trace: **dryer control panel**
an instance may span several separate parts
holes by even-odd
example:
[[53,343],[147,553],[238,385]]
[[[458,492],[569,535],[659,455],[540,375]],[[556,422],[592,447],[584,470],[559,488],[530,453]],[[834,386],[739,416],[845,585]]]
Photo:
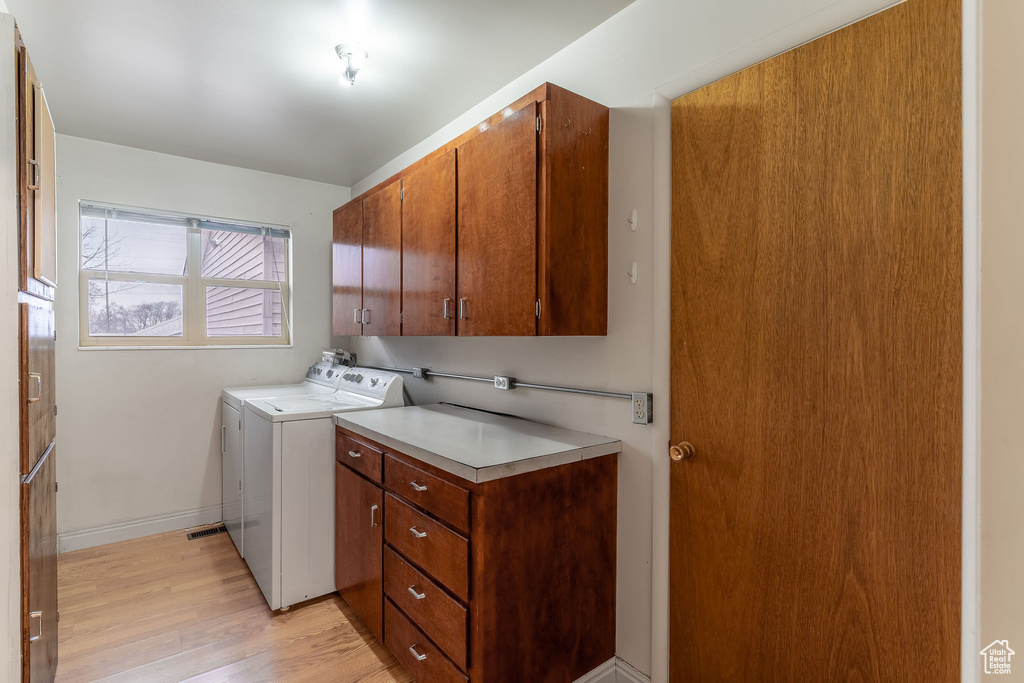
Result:
[[400,405],[404,403],[401,398],[403,381],[400,374],[355,366],[342,368],[340,381],[338,386],[339,390],[348,391],[352,393],[383,400],[388,404],[394,403]]

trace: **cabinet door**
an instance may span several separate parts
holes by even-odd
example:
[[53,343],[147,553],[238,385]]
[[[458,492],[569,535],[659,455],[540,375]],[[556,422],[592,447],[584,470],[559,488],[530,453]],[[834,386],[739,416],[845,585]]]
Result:
[[35,199],[35,219],[32,255],[32,277],[51,286],[56,286],[57,279],[56,270],[55,182],[55,171],[54,128],[42,88],[37,84],[34,89],[34,129],[36,157],[37,163],[34,168],[37,173]]
[[378,640],[383,640],[383,564],[383,494],[381,489],[340,463],[336,463],[335,502],[335,585],[341,595]]
[[26,474],[33,468],[48,446],[54,440],[56,426],[55,407],[54,316],[52,304],[32,296],[20,295],[24,301],[20,305],[20,387],[21,409],[21,473]]
[[402,334],[443,336],[455,334],[455,318],[457,314],[456,287],[456,150],[452,150],[421,167],[403,179],[402,224]]
[[57,664],[57,559],[55,449],[51,443],[36,467],[24,481],[21,492],[22,552],[22,630],[23,680],[32,683],[53,681]]
[[222,512],[223,522],[240,554],[244,558],[243,524],[242,526],[243,513],[242,446],[240,412],[234,407],[225,401],[222,404]]
[[333,217],[332,266],[333,293],[332,298],[332,330],[334,335],[362,335],[360,319],[362,304],[362,202],[356,202],[335,210]]
[[458,298],[459,315],[457,330],[459,335],[536,335],[537,154],[536,103],[531,103],[458,147]]
[[401,182],[396,182],[363,200],[363,334],[380,336],[401,334],[401,303],[402,221]]
[[34,243],[36,227],[36,197],[38,185],[38,153],[36,149],[37,136],[35,130],[35,91],[38,84],[30,59],[19,34],[17,38],[17,97],[18,137],[18,193],[20,200],[19,223],[19,289],[27,291],[34,264]]

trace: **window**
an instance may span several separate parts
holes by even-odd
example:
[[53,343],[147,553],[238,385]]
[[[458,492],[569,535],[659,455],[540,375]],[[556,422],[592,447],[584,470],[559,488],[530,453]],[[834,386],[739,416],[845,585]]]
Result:
[[88,202],[80,202],[80,337],[82,346],[286,345],[290,343],[290,279],[289,264],[290,230],[277,226],[250,224]]

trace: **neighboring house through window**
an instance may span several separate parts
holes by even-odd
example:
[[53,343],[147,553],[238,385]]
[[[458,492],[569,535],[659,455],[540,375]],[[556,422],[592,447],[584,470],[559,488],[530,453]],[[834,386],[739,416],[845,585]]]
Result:
[[80,206],[80,345],[85,346],[289,345],[290,341],[290,273],[289,264],[290,232],[286,227],[233,221],[81,201]]

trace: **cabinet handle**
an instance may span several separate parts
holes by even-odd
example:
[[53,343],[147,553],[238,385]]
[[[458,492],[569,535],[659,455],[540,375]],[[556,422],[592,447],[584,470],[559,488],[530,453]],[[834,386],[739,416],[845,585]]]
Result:
[[226,425],[222,424],[221,441],[221,452],[224,456],[226,449],[226,445],[225,447],[226,439]]
[[420,600],[424,599],[426,597],[425,593],[419,593],[415,590],[415,586],[410,586],[408,589],[409,592],[415,599]]
[[31,159],[27,162],[33,167],[33,176],[34,180],[33,184],[27,186],[27,189],[31,191],[39,191],[39,162],[36,160],[31,160]]
[[371,315],[370,317],[371,309],[362,309],[361,319],[361,323],[365,325],[371,323]]
[[466,310],[466,304],[467,298],[460,298],[459,303],[459,317],[462,319],[466,319],[465,308]]
[[451,298],[445,298],[443,302],[443,319],[449,319],[450,316],[449,311],[449,303],[451,302]]
[[414,481],[410,481],[410,485],[413,490],[417,492],[422,492],[427,490],[427,486],[421,485]]
[[409,650],[418,662],[426,659],[427,655],[418,653],[415,648],[416,648],[416,644],[409,647]]
[[354,310],[354,323],[359,324],[361,323],[361,309],[357,308],[355,309]]
[[29,372],[29,378],[36,380],[38,392],[38,394],[34,399],[30,396],[27,400],[28,403],[33,403],[41,400],[42,394],[42,377],[40,373],[35,373]]
[[38,629],[36,635],[30,637],[28,642],[34,642],[40,640],[42,636],[42,611],[32,611],[29,615],[30,619],[37,619]]
[[412,535],[418,538],[423,538],[427,536],[427,533],[418,531],[414,526],[409,529]]
[[373,505],[371,508],[371,527],[376,527],[378,525],[375,519],[375,515],[377,508],[378,510],[378,505]]
[[349,450],[351,451],[348,451],[348,455],[353,458],[359,458],[362,456],[361,452],[357,452],[353,451]]

